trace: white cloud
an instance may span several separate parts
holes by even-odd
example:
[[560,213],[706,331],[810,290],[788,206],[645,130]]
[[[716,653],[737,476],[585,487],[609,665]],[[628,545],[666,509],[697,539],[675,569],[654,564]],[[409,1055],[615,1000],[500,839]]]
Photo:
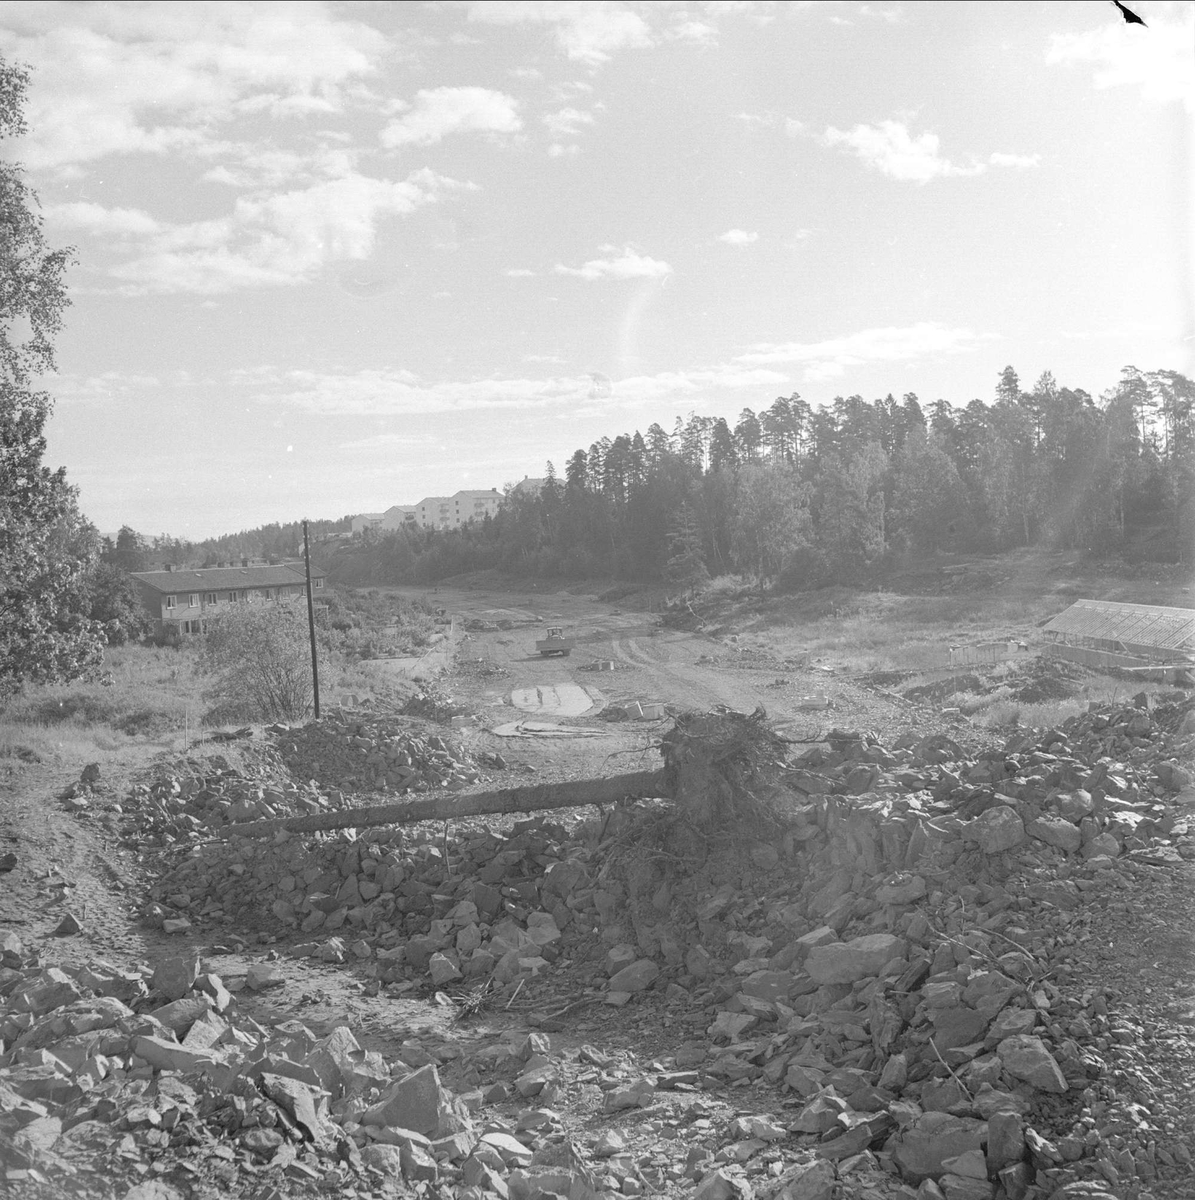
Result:
[[290,3],[81,5],[50,3],[5,6],[0,21],[0,54],[35,67],[27,111],[30,133],[17,152],[29,167],[72,169],[110,154],[161,153],[203,145],[213,138],[212,126],[242,113],[263,112],[279,117],[343,109],[386,50],[386,38],[373,28],[340,15],[322,3]]
[[1044,60],[1049,64],[1090,63],[1094,68],[1094,82],[1097,89],[1127,85],[1140,88],[1144,99],[1157,103],[1182,102],[1189,113],[1195,112],[1195,56],[1191,53],[1195,38],[1195,8],[1189,4],[1170,4],[1146,12],[1148,26],[1130,25],[1111,17],[1103,21],[1099,27],[1084,32],[1053,35]]
[[830,147],[844,147],[852,151],[869,166],[895,179],[923,183],[939,177],[979,174],[985,169],[984,164],[976,163],[966,167],[955,166],[939,154],[939,137],[930,131],[913,138],[903,123],[886,119],[877,125],[858,124],[848,132],[829,127],[821,139],[823,145]]
[[[322,415],[404,415],[496,409],[509,410],[554,407],[564,409],[592,399],[594,375],[534,379],[489,379],[424,382],[408,371],[363,370],[350,374],[327,374],[308,371],[272,372],[268,369],[241,373],[239,382],[253,390],[253,398],[261,403],[288,404]],[[773,370],[727,364],[705,369],[669,372],[614,380],[602,404],[632,404],[717,391],[774,387],[787,382],[787,376]]]
[[887,7],[867,4],[862,4],[858,10],[860,15],[866,17],[876,17],[890,24],[898,23],[903,17],[903,10],[898,6]]
[[150,235],[162,231],[162,225],[150,215],[139,209],[119,208],[108,209],[92,202],[73,202],[47,206],[43,211],[46,218],[53,224],[100,236],[129,237]]
[[627,246],[620,248],[609,245],[600,248],[606,257],[588,261],[578,268],[557,264],[554,273],[592,280],[607,279],[662,278],[672,273],[672,267],[665,262],[641,255],[633,247]]
[[335,178],[350,174],[355,170],[359,154],[355,148],[332,145],[321,145],[300,152],[242,142],[227,142],[203,147],[200,152],[207,157],[220,157],[226,161],[204,172],[204,179],[240,189],[276,188],[306,179]]
[[380,137],[383,145],[391,148],[403,145],[428,145],[439,141],[449,134],[475,132],[508,134],[518,132],[522,127],[515,100],[504,93],[481,87],[467,86],[424,89],[417,92],[414,106],[382,130]]
[[554,136],[561,137],[575,136],[583,127],[594,123],[596,117],[591,113],[570,107],[566,107],[554,112],[545,114],[542,118],[543,122]]
[[190,224],[163,225],[143,242],[138,256],[113,268],[109,273],[124,284],[122,291],[132,294],[185,292],[211,294],[247,287],[291,285],[304,282],[328,265],[367,258],[372,250],[377,222],[387,217],[402,216],[436,200],[444,191],[467,186],[424,169],[397,183],[355,174],[279,194],[240,197],[230,215]]
[[399,447],[423,447],[435,445],[437,440],[429,436],[413,436],[391,433],[386,433],[340,443],[337,448],[343,450],[366,450],[389,449]]
[[468,6],[469,20],[493,24],[541,23],[553,27],[558,45],[570,59],[596,66],[608,61],[615,51],[625,48],[644,48],[653,44],[651,30],[641,15],[624,5],[603,0],[587,0],[583,4],[572,0],[534,0],[530,3],[519,0],[476,0]]
[[756,242],[759,236],[757,232],[751,231],[745,231],[737,228],[733,228],[718,236],[718,240],[730,245],[740,246]]
[[966,328],[951,329],[936,322],[922,322],[912,326],[875,328],[815,343],[760,344],[736,358],[738,362],[756,365],[782,363],[805,363],[805,377],[812,380],[840,377],[849,368],[873,362],[896,362],[972,351],[985,341],[993,340],[997,335],[976,333]]
[[90,406],[107,401],[126,401],[149,390],[158,391],[165,386],[185,384],[190,381],[189,377],[177,372],[165,379],[156,376],[116,371],[110,371],[91,376],[68,373],[56,375],[45,383],[58,401],[69,403],[85,403]]
[[717,27],[708,22],[693,19],[682,12],[666,30],[665,35],[668,40],[713,48],[717,43]]
[[1034,167],[1040,164],[1041,154],[1028,156],[993,152],[989,158],[989,163],[994,166],[1002,166],[1023,169]]

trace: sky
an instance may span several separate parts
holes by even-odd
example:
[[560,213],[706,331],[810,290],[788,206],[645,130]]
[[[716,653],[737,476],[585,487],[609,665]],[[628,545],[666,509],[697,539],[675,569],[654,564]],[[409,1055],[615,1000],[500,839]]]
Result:
[[1195,374],[1195,3],[1129,3],[1147,25],[1127,25],[1112,3],[847,3],[659,2],[285,3],[8,3],[0,7],[0,55],[31,67],[27,136],[1,148],[28,170],[52,244],[77,247],[66,326],[59,340],[46,464],[64,465],[96,527],[199,539],[275,521],[341,516],[541,475],[598,439],[697,414],[729,420],[795,392],[816,406],[846,395],[993,400],[999,371],[1013,364],[1026,388],[1044,371],[1099,398],[1127,365]]

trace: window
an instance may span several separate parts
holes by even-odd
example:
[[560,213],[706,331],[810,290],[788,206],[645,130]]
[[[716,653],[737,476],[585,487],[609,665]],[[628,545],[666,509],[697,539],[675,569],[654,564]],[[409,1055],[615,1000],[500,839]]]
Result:
[[229,590],[227,598],[230,603],[233,603],[237,601],[237,592],[234,590]]
[[317,590],[323,588],[324,584],[324,580],[317,578],[314,582],[314,586]]
[[165,599],[165,606],[167,610],[171,610],[175,608],[176,604],[176,595],[167,595]]
[[202,622],[198,620],[184,621],[183,624],[184,632],[188,634],[198,634],[202,632]]
[[199,607],[199,594],[189,594],[189,600],[188,607]]
[[214,592],[204,594],[204,603],[206,604],[215,605],[218,600],[218,595]]

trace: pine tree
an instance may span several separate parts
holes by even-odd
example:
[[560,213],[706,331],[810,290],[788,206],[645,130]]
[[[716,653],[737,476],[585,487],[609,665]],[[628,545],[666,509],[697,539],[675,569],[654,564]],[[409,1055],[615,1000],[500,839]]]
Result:
[[701,532],[689,503],[683,502],[677,514],[675,523],[668,533],[669,557],[665,567],[665,575],[669,582],[691,593],[708,582],[710,577],[703,558]]
[[[98,556],[98,536],[78,510],[75,489],[67,484],[64,469],[53,471],[41,464],[45,449],[44,427],[53,406],[49,394],[34,387],[38,377],[54,370],[53,337],[59,332],[68,300],[63,276],[73,251],[50,248],[45,241],[37,198],[25,182],[21,167],[9,161],[0,163],[0,688],[13,688],[23,682],[75,679],[103,659],[101,626],[89,619],[89,580]],[[29,76],[23,68],[0,59],[0,139],[25,133],[23,107]]]

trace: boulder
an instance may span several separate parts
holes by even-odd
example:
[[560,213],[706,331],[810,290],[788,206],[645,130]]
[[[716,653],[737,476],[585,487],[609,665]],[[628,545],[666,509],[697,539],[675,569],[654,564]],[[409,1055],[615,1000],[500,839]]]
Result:
[[180,999],[192,989],[199,973],[199,960],[195,957],[172,956],[156,965],[152,978],[152,986],[163,995],[168,1002]]
[[1061,1094],[1067,1092],[1068,1086],[1061,1069],[1041,1038],[1033,1035],[1016,1035],[1004,1039],[997,1045],[996,1052],[1007,1074],[1044,1091]]
[[395,1083],[376,1105],[366,1110],[361,1118],[362,1124],[410,1129],[430,1137],[453,1132],[449,1127],[453,1113],[451,1094],[441,1086],[436,1066],[430,1063]]
[[903,939],[887,933],[877,933],[856,938],[848,942],[839,942],[817,945],[810,950],[804,965],[809,976],[819,984],[842,984],[877,975],[888,962],[905,954],[908,945]]
[[1078,827],[1070,821],[1061,817],[1043,816],[1030,821],[1025,827],[1028,835],[1068,853],[1078,852],[1082,843],[1082,836]]
[[910,1183],[917,1184],[928,1178],[936,1179],[945,1173],[944,1161],[973,1150],[981,1149],[987,1133],[986,1123],[969,1117],[955,1116],[942,1112],[928,1112],[919,1117],[893,1137],[888,1144],[902,1176]]
[[660,974],[660,969],[656,963],[649,959],[639,959],[619,971],[609,979],[608,987],[611,992],[620,992],[637,993],[645,990],[653,984]]
[[979,843],[980,850],[986,854],[996,854],[1012,849],[1024,842],[1027,836],[1024,824],[1015,810],[1004,804],[997,804],[963,827],[964,837]]

